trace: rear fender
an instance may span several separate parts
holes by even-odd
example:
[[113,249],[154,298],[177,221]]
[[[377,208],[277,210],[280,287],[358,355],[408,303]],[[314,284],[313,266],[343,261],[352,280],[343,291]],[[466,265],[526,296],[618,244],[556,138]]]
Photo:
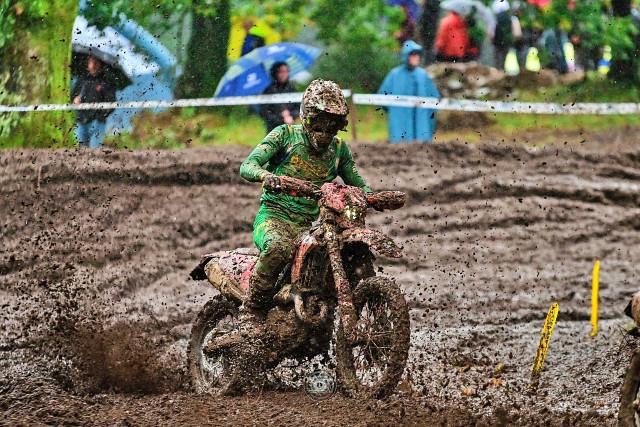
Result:
[[363,242],[373,251],[384,256],[395,258],[400,258],[402,255],[402,251],[391,238],[380,232],[375,230],[360,228],[346,229],[342,234],[342,239],[344,243]]
[[203,255],[198,265],[191,271],[190,276],[193,280],[197,280],[198,281],[203,280],[207,280],[207,276],[205,270],[205,266],[213,259],[218,257],[218,253],[211,253]]
[[207,280],[226,297],[239,301],[241,301],[248,290],[249,286],[249,279],[254,269],[257,258],[257,251],[246,248],[240,248],[232,251],[223,251],[204,255],[198,265],[194,268],[190,274],[191,278],[195,280]]

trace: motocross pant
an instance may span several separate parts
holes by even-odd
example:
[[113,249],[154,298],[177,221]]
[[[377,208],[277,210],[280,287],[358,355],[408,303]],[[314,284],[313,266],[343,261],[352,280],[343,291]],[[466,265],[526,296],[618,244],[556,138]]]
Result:
[[244,305],[251,309],[264,311],[268,309],[276,291],[275,287],[278,276],[287,263],[291,261],[294,255],[298,236],[311,225],[311,221],[307,219],[290,213],[286,214],[279,210],[262,204],[254,222],[254,231],[253,236],[255,245],[261,251],[253,273],[249,281],[249,292]]

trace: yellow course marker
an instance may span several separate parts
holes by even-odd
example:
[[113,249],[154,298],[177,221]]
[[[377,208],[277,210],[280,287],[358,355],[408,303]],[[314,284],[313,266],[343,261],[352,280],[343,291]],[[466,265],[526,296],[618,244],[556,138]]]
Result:
[[600,261],[596,260],[593,267],[592,278],[592,290],[591,313],[591,323],[592,329],[590,334],[592,337],[597,335],[598,329],[598,311],[599,289],[599,281]]
[[550,308],[547,315],[541,332],[541,336],[533,366],[531,375],[534,379],[540,374],[548,351],[551,338],[554,327],[555,326],[559,310],[559,306],[558,303],[553,303]]

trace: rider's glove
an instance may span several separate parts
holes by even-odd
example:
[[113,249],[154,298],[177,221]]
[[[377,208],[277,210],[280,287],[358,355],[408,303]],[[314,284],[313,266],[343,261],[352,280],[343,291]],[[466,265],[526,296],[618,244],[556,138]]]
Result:
[[279,190],[281,187],[281,182],[280,178],[276,175],[272,174],[268,174],[270,175],[265,176],[263,180],[263,187],[269,190]]

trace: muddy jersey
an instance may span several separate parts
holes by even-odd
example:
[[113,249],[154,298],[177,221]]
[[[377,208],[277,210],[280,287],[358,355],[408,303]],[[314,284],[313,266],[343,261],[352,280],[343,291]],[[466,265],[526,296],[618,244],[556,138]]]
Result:
[[[303,129],[302,125],[280,125],[272,130],[250,154],[242,164],[240,170],[240,175],[250,181],[260,181],[267,175],[272,173],[278,176],[287,176],[309,181],[319,186],[324,183],[332,181],[339,176],[346,184],[362,188],[367,192],[371,191],[357,170],[351,153],[347,144],[339,138],[335,136],[329,147],[323,153],[317,153],[313,150]],[[309,198],[297,197],[286,194],[264,191],[260,203],[280,212],[294,222],[309,222],[317,218],[319,211],[317,202]]]

